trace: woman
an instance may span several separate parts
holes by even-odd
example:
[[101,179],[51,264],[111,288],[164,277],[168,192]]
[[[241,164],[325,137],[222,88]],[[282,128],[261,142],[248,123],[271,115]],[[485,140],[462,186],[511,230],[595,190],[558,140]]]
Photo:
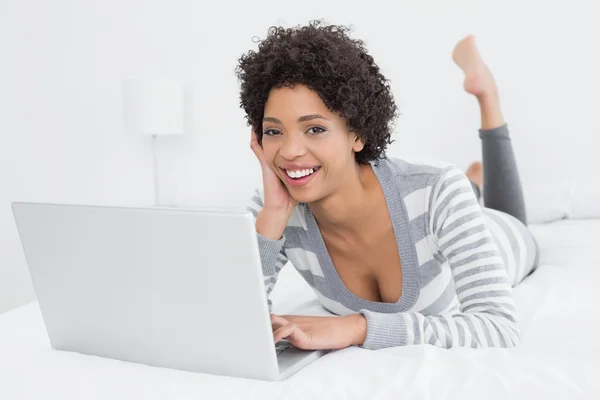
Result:
[[[471,35],[458,43],[452,56],[465,75],[464,89],[476,97],[480,105],[483,164],[473,163],[467,175],[453,165],[439,166],[425,165],[385,156],[397,110],[388,83],[361,42],[348,37],[347,28],[314,22],[307,26],[287,29],[273,27],[257,52],[251,51],[240,58],[236,74],[241,82],[241,104],[252,127],[251,147],[261,165],[264,190],[257,190],[249,208],[254,214],[267,295],[272,291],[282,266],[289,260],[314,290],[323,306],[338,317],[271,316],[275,342],[285,339],[301,349],[338,349],[353,345],[371,349],[426,343],[441,347],[512,347],[520,343],[511,288],[529,274],[537,263],[537,245],[526,227],[524,200],[509,134],[500,110],[498,95],[492,74],[482,60]],[[479,206],[482,176],[486,209]]]

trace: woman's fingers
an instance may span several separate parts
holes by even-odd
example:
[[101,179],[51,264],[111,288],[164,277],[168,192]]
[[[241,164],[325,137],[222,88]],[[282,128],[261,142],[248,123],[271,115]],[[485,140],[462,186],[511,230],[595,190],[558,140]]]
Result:
[[302,343],[306,342],[306,335],[296,324],[285,319],[279,316],[272,314],[271,317],[272,329],[273,327],[274,342],[276,343],[285,338],[287,338],[292,344],[297,346]]
[[271,319],[271,322],[273,330],[274,331],[279,328],[286,324],[290,321],[280,316],[273,314],[270,315]]
[[274,338],[274,342],[276,343],[285,338],[292,338],[294,333],[297,329],[296,325],[290,322],[288,322],[288,323],[279,328],[275,330],[273,334]]
[[265,163],[264,162],[263,150],[258,141],[258,138],[253,128],[251,131],[251,137],[250,146],[255,155],[258,159],[261,164]]

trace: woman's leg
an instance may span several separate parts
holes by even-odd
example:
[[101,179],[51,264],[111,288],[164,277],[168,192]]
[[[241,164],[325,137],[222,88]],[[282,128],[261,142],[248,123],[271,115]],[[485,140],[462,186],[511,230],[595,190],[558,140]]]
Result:
[[505,212],[519,219],[523,224],[527,225],[527,221],[524,198],[516,162],[508,129],[502,116],[497,88],[493,77],[490,71],[483,61],[475,45],[474,37],[469,36],[458,44],[454,53],[454,60],[465,73],[465,90],[476,97],[480,106],[481,120],[481,128],[479,133],[482,143],[483,175],[483,191],[484,203],[486,207]]
[[524,197],[507,125],[503,125],[492,129],[483,129],[478,132],[482,142],[483,178],[484,205],[489,208],[504,212],[515,217],[527,226],[527,220]]
[[481,189],[483,185],[483,167],[481,162],[475,160],[469,167],[466,172],[466,175],[469,179],[476,196],[478,202],[480,202],[482,195]]
[[509,278],[513,286],[530,273],[537,265],[539,254],[537,243],[527,228],[527,218],[523,193],[516,162],[508,129],[501,112],[498,91],[493,77],[477,50],[474,37],[470,36],[460,41],[453,53],[454,60],[465,73],[464,87],[467,92],[474,95],[479,103],[481,115],[481,128],[479,133],[482,143],[482,165],[471,165],[467,176],[481,187],[485,206],[484,215],[488,226],[498,245],[507,266]]

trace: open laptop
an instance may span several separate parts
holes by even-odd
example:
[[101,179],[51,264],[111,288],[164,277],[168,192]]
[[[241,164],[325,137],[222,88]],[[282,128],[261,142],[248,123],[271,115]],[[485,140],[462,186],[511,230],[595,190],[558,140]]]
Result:
[[266,380],[283,380],[327,351],[303,351],[284,343],[274,344],[253,217],[250,212],[69,205],[14,202],[12,207],[32,280],[51,344],[54,349],[63,350],[175,369]]

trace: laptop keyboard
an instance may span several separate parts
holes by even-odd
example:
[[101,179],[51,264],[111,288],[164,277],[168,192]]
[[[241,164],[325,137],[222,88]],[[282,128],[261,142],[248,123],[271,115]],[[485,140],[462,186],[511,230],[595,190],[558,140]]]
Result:
[[277,356],[278,355],[291,347],[291,344],[286,340],[282,340],[275,344],[276,352]]

